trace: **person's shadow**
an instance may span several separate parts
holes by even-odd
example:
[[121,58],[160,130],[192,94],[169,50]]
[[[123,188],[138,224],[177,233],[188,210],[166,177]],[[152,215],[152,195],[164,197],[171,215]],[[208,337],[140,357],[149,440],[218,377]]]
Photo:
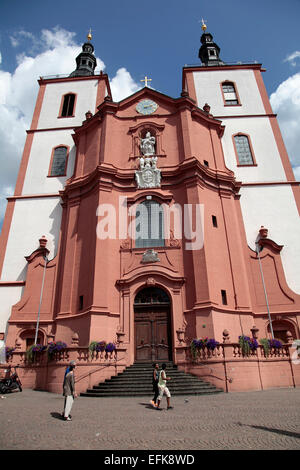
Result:
[[63,418],[61,414],[57,412],[52,412],[50,413],[52,417],[56,419],[63,420]]
[[148,409],[154,409],[152,405],[149,403],[138,403],[142,406],[143,406]]

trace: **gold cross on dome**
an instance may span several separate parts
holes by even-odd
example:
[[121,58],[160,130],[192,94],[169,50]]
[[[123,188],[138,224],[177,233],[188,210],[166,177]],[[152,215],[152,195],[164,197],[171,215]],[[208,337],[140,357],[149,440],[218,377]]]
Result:
[[141,82],[145,82],[145,86],[148,87],[148,80],[150,82],[153,80],[151,79],[146,76],[145,75],[144,79],[140,80]]

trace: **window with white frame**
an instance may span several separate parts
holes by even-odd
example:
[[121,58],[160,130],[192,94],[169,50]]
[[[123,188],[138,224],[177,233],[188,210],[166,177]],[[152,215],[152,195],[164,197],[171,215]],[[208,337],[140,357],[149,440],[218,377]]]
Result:
[[235,87],[234,83],[230,82],[224,82],[222,83],[222,87],[224,98],[225,104],[228,105],[235,105],[239,104],[239,103]]

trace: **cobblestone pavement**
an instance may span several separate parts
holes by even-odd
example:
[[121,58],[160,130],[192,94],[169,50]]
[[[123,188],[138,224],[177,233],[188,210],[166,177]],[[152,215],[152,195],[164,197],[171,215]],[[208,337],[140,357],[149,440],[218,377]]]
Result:
[[173,410],[166,410],[165,396],[162,403],[163,411],[156,411],[149,406],[149,397],[115,398],[92,398],[80,397],[75,400],[72,411],[72,422],[66,422],[60,419],[59,415],[62,411],[64,397],[46,392],[28,390],[7,395],[0,400],[0,449],[5,450],[47,449],[114,450],[225,450],[272,450],[300,450],[300,388],[296,389],[274,389],[266,391],[248,392],[239,392],[207,396],[172,397]]

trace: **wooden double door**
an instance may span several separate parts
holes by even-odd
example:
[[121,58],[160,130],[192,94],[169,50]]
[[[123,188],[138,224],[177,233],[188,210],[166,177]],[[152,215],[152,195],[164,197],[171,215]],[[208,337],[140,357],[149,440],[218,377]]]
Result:
[[172,360],[171,334],[170,321],[170,310],[169,306],[162,306],[145,305],[141,306],[135,307],[135,362],[146,362],[165,361]]

